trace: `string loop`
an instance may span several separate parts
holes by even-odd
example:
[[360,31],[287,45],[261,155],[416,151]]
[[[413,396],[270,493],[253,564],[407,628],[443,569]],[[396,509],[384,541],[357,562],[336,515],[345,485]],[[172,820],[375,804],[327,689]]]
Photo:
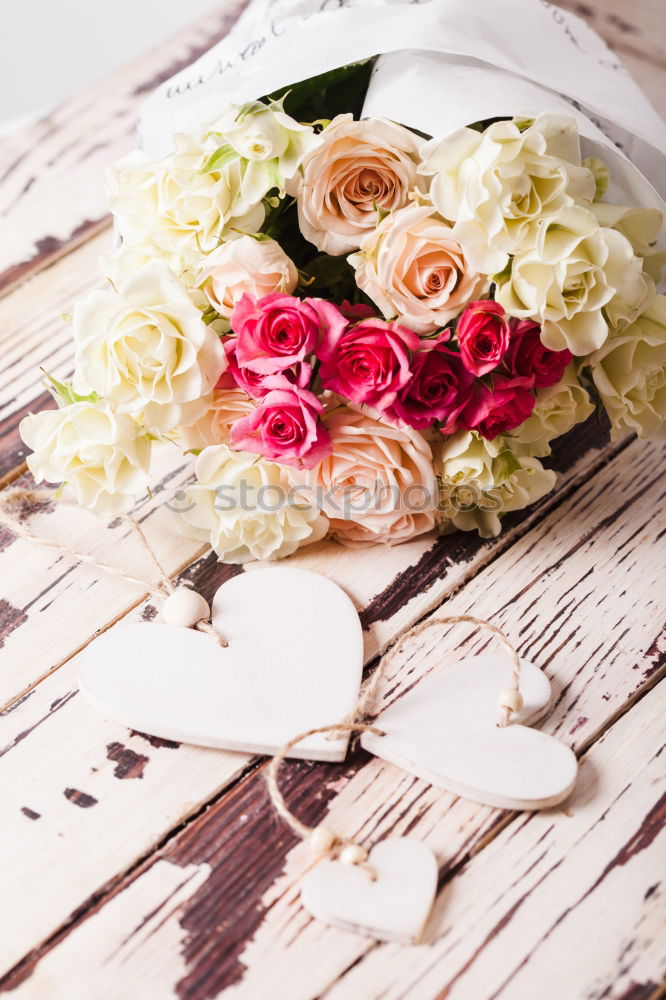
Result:
[[[366,720],[371,716],[374,702],[389,665],[407,642],[416,638],[435,626],[464,623],[485,629],[496,638],[509,654],[512,662],[511,687],[500,694],[501,714],[498,726],[507,726],[513,712],[519,711],[523,704],[519,689],[520,659],[510,640],[500,628],[485,620],[468,615],[436,615],[407,630],[386,650],[374,672],[362,687],[355,710],[338,723],[309,730],[289,740],[269,762],[266,773],[266,781],[271,802],[277,813],[298,836],[313,843],[318,853],[343,856],[344,847],[360,848],[355,842],[339,837],[323,826],[313,827],[302,822],[289,808],[279,787],[278,776],[280,768],[292,748],[308,737],[317,734],[329,734],[370,732],[381,737],[386,734],[380,727]],[[371,878],[375,877],[371,867],[363,862],[368,853],[362,849],[349,855],[351,863],[361,863]],[[352,857],[358,857],[358,862],[353,862]]]
[[[0,491],[0,524],[14,535],[52,549],[138,587],[153,598],[161,599],[174,593],[177,588],[150,544],[139,522],[130,514],[123,515],[138,540],[143,550],[159,576],[159,582],[155,584],[133,575],[106,561],[71,547],[63,542],[40,535],[31,528],[22,514],[22,508],[27,505],[54,501],[53,493],[47,490],[39,490],[20,487],[13,487]],[[227,642],[219,635],[210,621],[201,619],[194,627],[208,634],[223,646],[227,647]]]

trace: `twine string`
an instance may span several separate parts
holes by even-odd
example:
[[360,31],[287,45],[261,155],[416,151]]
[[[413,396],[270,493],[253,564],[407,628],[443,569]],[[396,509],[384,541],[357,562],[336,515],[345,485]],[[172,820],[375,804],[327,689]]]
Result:
[[[40,535],[30,527],[22,511],[24,506],[53,501],[53,495],[50,491],[13,487],[0,491],[0,524],[15,536],[54,550],[140,588],[154,598],[161,599],[172,595],[177,588],[150,544],[142,527],[134,517],[128,514],[124,515],[140,545],[159,577],[159,583],[155,584],[128,572],[89,553],[83,552],[59,540]],[[195,624],[195,628],[211,636],[222,646],[227,647],[227,642],[217,632],[209,620],[201,620]]]
[[[415,625],[402,634],[387,648],[374,672],[362,687],[354,710],[338,723],[312,729],[302,733],[287,742],[270,760],[266,773],[266,781],[271,802],[276,812],[302,840],[311,839],[320,827],[312,827],[303,822],[290,810],[280,789],[278,779],[280,768],[292,748],[307,738],[316,734],[329,734],[329,738],[334,738],[341,733],[370,732],[381,737],[386,733],[377,725],[369,721],[376,697],[389,665],[406,644],[436,626],[466,623],[486,630],[496,638],[510,656],[512,663],[512,671],[509,692],[519,697],[520,659],[516,650],[504,632],[499,628],[486,620],[467,615],[437,615]],[[359,847],[354,841],[334,835],[329,849],[323,853],[335,856],[346,846]],[[513,710],[504,700],[498,726],[502,727],[509,724]],[[376,877],[371,867],[362,861],[361,865],[372,879]]]

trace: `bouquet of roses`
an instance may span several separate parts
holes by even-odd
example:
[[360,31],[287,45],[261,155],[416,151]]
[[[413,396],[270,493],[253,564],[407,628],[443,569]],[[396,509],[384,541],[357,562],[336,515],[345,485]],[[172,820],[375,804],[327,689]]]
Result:
[[582,158],[578,116],[553,107],[532,117],[493,116],[438,135],[365,112],[382,63],[375,58],[344,65],[258,99],[221,107],[213,115],[179,131],[165,156],[135,151],[110,169],[108,187],[119,243],[104,263],[108,286],[89,295],[74,308],[75,370],[71,385],[50,379],[59,408],[28,416],[20,427],[35,478],[64,483],[79,503],[107,518],[127,510],[150,486],[151,454],[161,441],[175,442],[194,457],[194,481],[184,490],[177,516],[184,530],[209,543],[224,561],[282,557],[326,535],[348,545],[401,542],[433,530],[476,529],[484,537],[499,534],[503,513],[525,507],[553,489],[556,474],[542,466],[554,440],[602,407],[615,434],[666,437],[666,297],[655,292],[663,256],[655,246],[663,217],[653,204],[614,205],[606,199],[610,168],[600,157]]

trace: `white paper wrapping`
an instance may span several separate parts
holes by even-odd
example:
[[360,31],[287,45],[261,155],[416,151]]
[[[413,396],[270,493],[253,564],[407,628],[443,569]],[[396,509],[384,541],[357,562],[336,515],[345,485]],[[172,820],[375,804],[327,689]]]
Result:
[[608,197],[617,203],[664,209],[666,127],[630,75],[606,45],[583,21],[543,0],[437,0],[421,2],[381,0],[253,0],[231,33],[193,64],[162,85],[145,103],[140,123],[141,146],[155,158],[169,153],[174,133],[213,118],[229,103],[239,103],[287,88],[291,83],[379,54],[363,110],[364,116],[384,116],[431,135],[443,136],[460,127],[487,118],[519,115],[531,118],[543,111],[564,111],[575,115],[586,144],[585,155],[600,155],[608,164],[615,184]]

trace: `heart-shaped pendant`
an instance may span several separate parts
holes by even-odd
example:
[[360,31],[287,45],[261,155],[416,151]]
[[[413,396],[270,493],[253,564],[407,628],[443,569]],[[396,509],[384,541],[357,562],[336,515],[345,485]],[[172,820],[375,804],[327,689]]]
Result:
[[[277,567],[249,571],[232,578],[219,589],[213,603],[213,625],[228,642],[228,648],[219,647],[210,636],[191,629],[156,623],[116,626],[90,644],[80,657],[79,688],[106,716],[151,735],[209,747],[273,755],[294,733],[335,723],[355,709],[363,665],[363,639],[359,617],[350,599],[336,584],[321,575],[295,568]],[[290,756],[329,761],[343,761],[349,737],[316,734],[303,740]]]
[[379,842],[370,852],[367,864],[375,876],[373,880],[366,868],[333,860],[324,860],[315,865],[302,880],[301,897],[304,907],[316,918],[327,924],[382,940],[408,944],[418,942],[430,912],[437,887],[438,871],[435,856],[426,845],[414,839],[397,837]]
[[376,756],[454,794],[496,807],[515,809],[547,808],[560,802],[570,793],[576,781],[577,761],[571,749],[557,739],[527,727],[548,711],[551,694],[549,681],[535,665],[525,661],[521,666],[520,690],[525,705],[508,726],[499,727],[498,691],[510,683],[511,663],[501,655],[485,654],[465,659],[447,669],[437,671],[420,681],[379,715],[375,723],[386,735],[380,736],[366,731],[361,738],[361,745]]

